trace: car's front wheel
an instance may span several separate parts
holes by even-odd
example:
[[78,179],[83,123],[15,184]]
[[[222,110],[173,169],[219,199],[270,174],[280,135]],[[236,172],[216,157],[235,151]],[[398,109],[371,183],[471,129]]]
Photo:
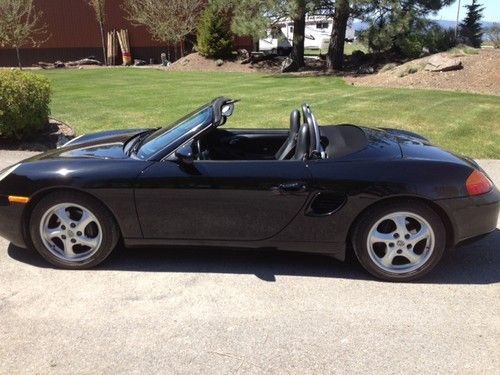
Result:
[[357,257],[365,269],[378,278],[391,281],[411,281],[422,277],[433,269],[442,257],[446,244],[445,228],[439,215],[432,209],[424,203],[409,201],[376,206],[362,215],[355,228],[353,235],[353,246]]
[[30,221],[30,234],[34,246],[41,255],[52,264],[58,267],[70,269],[83,269],[92,267],[102,262],[112,251],[118,242],[119,234],[114,218],[102,204],[90,197],[76,192],[62,192],[60,193],[52,193],[42,198],[33,209]]

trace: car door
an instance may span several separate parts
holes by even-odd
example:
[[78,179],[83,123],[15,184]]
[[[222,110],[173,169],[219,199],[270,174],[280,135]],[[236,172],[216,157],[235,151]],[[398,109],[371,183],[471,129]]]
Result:
[[257,161],[206,161],[200,160],[188,165],[173,161],[163,161],[155,162],[141,174],[137,181],[135,192],[137,211],[144,237],[154,239],[236,240],[259,240],[271,237],[281,231],[297,214],[303,207],[308,196],[311,177],[307,167],[303,161],[288,160],[284,161],[267,160]]

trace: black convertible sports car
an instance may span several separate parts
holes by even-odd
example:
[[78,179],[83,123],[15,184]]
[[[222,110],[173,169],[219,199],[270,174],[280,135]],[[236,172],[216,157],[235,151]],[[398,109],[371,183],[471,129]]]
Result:
[[319,126],[309,106],[302,104],[302,112],[292,110],[289,130],[230,130],[221,127],[233,113],[235,100],[219,97],[165,128],[109,131],[77,137],[59,148],[23,161],[0,173],[0,234],[19,247],[35,247],[48,262],[63,268],[78,269],[92,267],[102,262],[121,239],[126,246],[153,245],[204,245],[281,249],[328,254],[343,261],[348,251],[354,251],[361,264],[376,277],[388,280],[413,280],[429,272],[438,262],[445,251],[464,240],[493,231],[496,227],[499,208],[499,192],[481,168],[471,159],[456,156],[433,145],[419,135],[401,130],[375,129],[351,125]]

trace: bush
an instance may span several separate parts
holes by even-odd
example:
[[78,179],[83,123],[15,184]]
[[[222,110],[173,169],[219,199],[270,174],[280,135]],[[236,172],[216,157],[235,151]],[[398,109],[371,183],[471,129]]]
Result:
[[215,5],[211,4],[205,9],[202,15],[198,30],[197,45],[197,49],[201,55],[211,58],[226,58],[232,56],[233,44],[233,35],[230,29],[231,22],[230,19],[230,15],[224,10],[219,10]]
[[423,44],[423,39],[420,35],[408,36],[410,37],[403,38],[399,41],[398,46],[400,51],[403,56],[411,59],[418,58],[421,54],[423,50],[424,45]]
[[50,113],[49,107],[51,91],[48,79],[40,75],[18,71],[0,71],[0,135],[7,137],[14,137],[19,139],[32,134],[42,129],[48,122],[48,117]]
[[359,50],[354,50],[351,54],[351,59],[355,60],[360,62],[366,60],[366,55],[363,51]]
[[449,50],[457,45],[457,43],[454,30],[450,28],[449,29],[445,29],[437,25],[433,25],[424,35],[425,39],[424,43],[425,47],[427,47],[431,53],[435,53]]
[[479,49],[474,48],[463,44],[458,44],[453,48],[448,51],[449,54],[454,57],[457,57],[469,55],[475,55],[479,54]]
[[436,24],[431,22],[416,28],[414,30],[402,32],[400,28],[394,27],[394,25],[383,25],[385,26],[372,25],[362,33],[361,37],[371,50],[379,52],[386,51],[393,51],[398,53],[407,58],[415,58],[420,57],[425,48],[431,53],[435,53],[449,50],[456,45],[454,30],[450,29],[445,29]]
[[411,35],[401,38],[398,44],[399,49],[404,57],[415,58],[419,57],[424,49],[425,47],[431,53],[436,53],[446,51],[456,46],[457,44],[453,29],[445,29],[437,25],[433,24],[427,28]]
[[385,30],[374,25],[371,25],[369,28],[361,32],[360,33],[360,39],[362,43],[368,46],[371,51],[379,52],[386,51],[392,48],[393,46],[392,36],[389,32],[385,32]]
[[499,23],[495,23],[487,30],[486,35],[487,33],[487,38],[492,44],[494,48],[500,48],[500,25]]

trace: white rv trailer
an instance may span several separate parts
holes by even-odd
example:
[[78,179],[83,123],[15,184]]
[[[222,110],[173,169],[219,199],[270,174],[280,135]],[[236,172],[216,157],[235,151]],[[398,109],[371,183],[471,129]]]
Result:
[[[285,20],[276,24],[272,30],[268,30],[266,38],[259,40],[259,51],[272,53],[285,54],[290,52],[293,44],[293,21],[289,20]],[[327,48],[333,26],[333,22],[331,18],[323,16],[306,16],[305,36],[304,45],[305,49],[313,49],[317,50]],[[350,20],[346,30],[346,39],[351,41],[355,39],[355,33],[352,24],[352,20]]]

